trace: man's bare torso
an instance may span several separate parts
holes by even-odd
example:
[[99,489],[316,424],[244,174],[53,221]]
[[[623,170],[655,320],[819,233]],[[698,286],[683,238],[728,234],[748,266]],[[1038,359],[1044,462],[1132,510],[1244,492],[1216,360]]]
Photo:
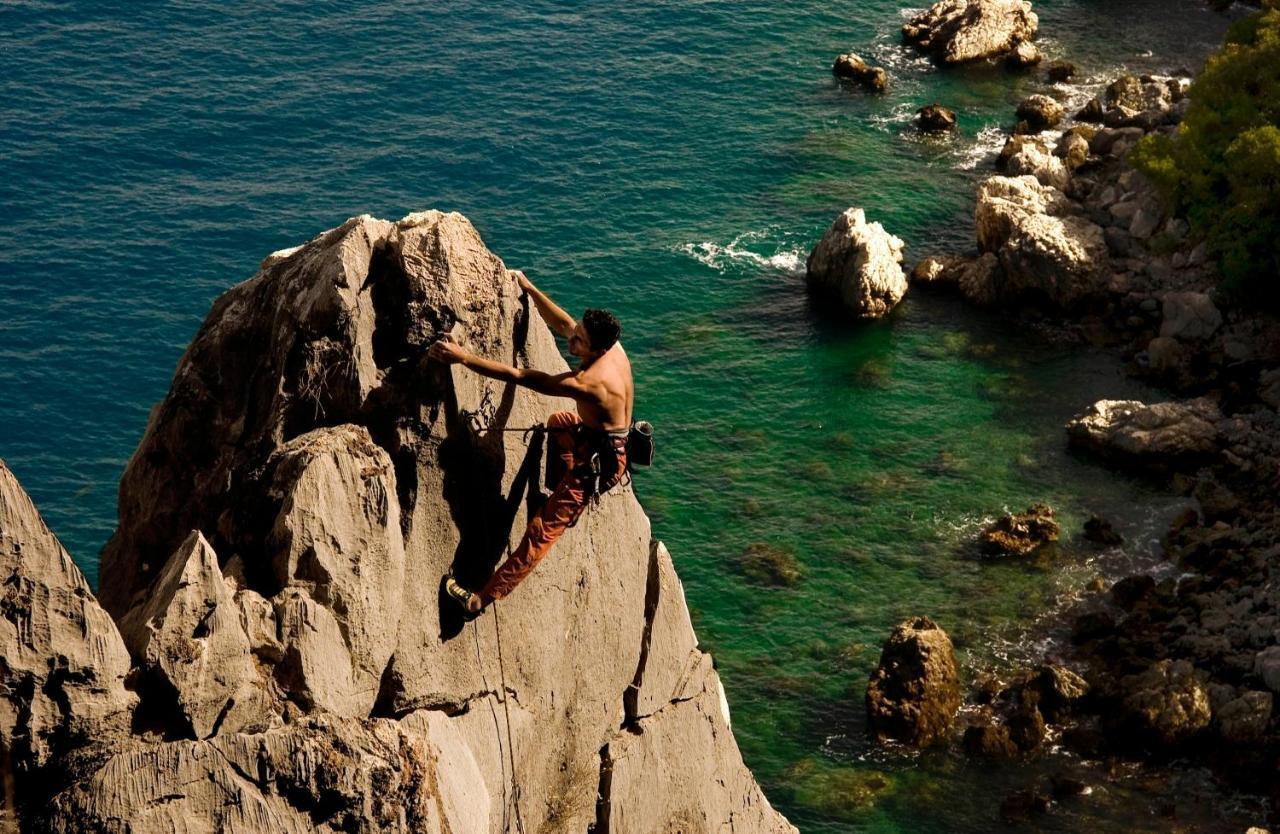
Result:
[[634,390],[630,362],[620,343],[615,345],[579,373],[580,380],[597,391],[600,399],[599,405],[582,399],[578,400],[578,413],[586,425],[606,430],[627,428],[631,425]]

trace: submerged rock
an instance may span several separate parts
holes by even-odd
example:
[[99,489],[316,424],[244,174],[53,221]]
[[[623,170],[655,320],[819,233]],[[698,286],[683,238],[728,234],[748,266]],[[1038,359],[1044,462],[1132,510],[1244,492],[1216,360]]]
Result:
[[936,103],[921,107],[917,112],[916,122],[919,129],[927,133],[945,133],[955,130],[957,123],[957,118],[955,112]]
[[745,576],[756,583],[777,586],[792,586],[798,583],[801,576],[801,571],[795,556],[787,550],[765,543],[755,543],[748,546],[742,557],[742,569]]
[[1008,54],[1020,44],[1034,38],[1038,28],[1038,17],[1031,9],[1031,3],[1024,0],[942,0],[925,11],[911,18],[902,28],[904,42],[926,50],[938,63],[955,64]]
[[984,552],[993,555],[1008,555],[1021,556],[1029,554],[1046,544],[1058,541],[1060,530],[1054,512],[1048,505],[1041,503],[1032,506],[1023,513],[1005,515],[980,533],[979,541]]
[[807,280],[812,291],[838,299],[858,319],[872,319],[884,316],[896,306],[907,290],[907,278],[901,266],[903,246],[902,240],[888,233],[880,223],[868,223],[863,210],[850,208],[838,217],[809,256],[807,263]]
[[1092,516],[1085,522],[1083,530],[1086,540],[1102,546],[1116,546],[1123,543],[1123,537],[1115,531],[1111,523],[1105,519],[1098,516]]
[[869,733],[878,742],[893,740],[913,746],[924,747],[947,741],[961,700],[959,674],[951,641],[944,631],[928,617],[918,617],[898,625],[884,646],[878,667],[870,679],[866,694]]
[[833,74],[838,77],[851,80],[874,92],[884,92],[888,83],[888,74],[883,68],[870,66],[861,58],[851,52],[837,57],[833,66]]

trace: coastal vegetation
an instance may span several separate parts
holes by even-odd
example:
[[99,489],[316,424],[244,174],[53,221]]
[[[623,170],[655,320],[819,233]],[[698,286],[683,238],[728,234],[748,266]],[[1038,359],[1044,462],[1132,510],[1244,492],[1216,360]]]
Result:
[[1277,304],[1280,294],[1275,278],[1280,271],[1280,5],[1274,0],[1265,0],[1262,9],[1233,24],[1220,51],[1211,57],[1190,91],[1191,102],[1176,136],[1151,134],[1138,143],[1132,154],[1132,163],[1156,182],[1186,215],[1194,232],[1202,236],[1217,259],[1225,289]]

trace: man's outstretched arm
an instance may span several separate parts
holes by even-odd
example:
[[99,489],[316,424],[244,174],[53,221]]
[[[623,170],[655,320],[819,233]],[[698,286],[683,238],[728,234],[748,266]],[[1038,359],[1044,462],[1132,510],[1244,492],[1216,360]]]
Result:
[[550,328],[559,335],[567,338],[577,325],[574,319],[534,285],[521,270],[511,270],[512,274],[516,279],[519,286],[532,298],[539,313]]
[[581,384],[576,373],[571,371],[555,375],[532,369],[522,369],[486,359],[466,351],[450,339],[445,338],[432,345],[428,354],[431,359],[452,364],[459,364],[484,376],[526,387],[545,395],[576,399],[592,399],[592,393],[589,388]]

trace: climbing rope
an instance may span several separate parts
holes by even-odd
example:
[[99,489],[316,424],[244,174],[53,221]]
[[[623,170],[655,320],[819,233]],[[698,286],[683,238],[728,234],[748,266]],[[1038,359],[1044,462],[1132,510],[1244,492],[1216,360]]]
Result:
[[514,744],[511,729],[509,710],[509,703],[510,694],[505,681],[505,667],[502,646],[500,623],[497,602],[493,603],[496,642],[498,653],[500,676],[500,680],[502,687],[502,701],[507,730],[507,752],[510,762],[512,789],[512,800],[514,807],[517,834],[526,834],[520,805],[521,793],[521,787],[516,775],[516,768],[514,756]]
[[[505,667],[497,602],[491,605],[494,613],[495,633],[498,653],[502,702],[506,727],[506,742],[504,746],[502,729],[492,702],[490,708],[498,741],[500,767],[505,771],[510,768],[511,793],[507,792],[507,781],[505,772],[503,781],[503,831],[511,834],[513,820],[515,825],[515,834],[526,834],[520,803],[521,787],[517,777],[514,753],[514,744],[509,712],[509,692],[505,679]],[[480,647],[477,622],[471,622],[478,666],[485,689],[492,691],[485,672]]]

